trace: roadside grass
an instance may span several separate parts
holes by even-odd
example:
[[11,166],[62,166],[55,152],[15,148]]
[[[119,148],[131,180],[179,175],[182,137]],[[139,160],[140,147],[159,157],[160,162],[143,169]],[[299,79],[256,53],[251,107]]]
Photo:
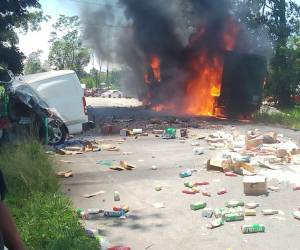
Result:
[[0,167],[3,171],[9,192],[6,201],[15,219],[19,231],[26,245],[27,249],[32,250],[49,250],[68,250],[99,249],[99,244],[96,239],[88,237],[78,221],[76,214],[73,210],[71,201],[59,192],[59,184],[54,170],[55,164],[44,151],[41,145],[36,142],[30,142],[19,146],[5,145],[1,145],[0,154]]
[[280,113],[275,113],[271,114],[265,113],[256,113],[255,115],[255,119],[256,121],[265,123],[269,124],[282,125],[292,129],[300,129],[300,106],[296,106],[293,108],[279,110],[282,112]]

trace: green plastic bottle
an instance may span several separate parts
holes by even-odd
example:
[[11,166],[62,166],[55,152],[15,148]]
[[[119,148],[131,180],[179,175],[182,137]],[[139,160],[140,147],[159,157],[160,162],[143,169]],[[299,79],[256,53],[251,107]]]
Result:
[[242,229],[243,234],[255,233],[264,232],[265,232],[265,226],[262,224],[254,224],[250,225],[243,225],[241,229]]

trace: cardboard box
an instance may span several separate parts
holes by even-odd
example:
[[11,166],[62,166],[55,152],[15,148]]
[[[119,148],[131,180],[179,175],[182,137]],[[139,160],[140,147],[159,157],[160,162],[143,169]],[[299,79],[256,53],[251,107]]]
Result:
[[247,176],[243,178],[244,191],[245,195],[252,195],[256,196],[266,194],[267,192],[267,184],[266,177],[262,176]]
[[224,172],[224,170],[230,169],[230,167],[232,163],[232,161],[227,159],[217,158],[213,158],[207,161],[207,171],[219,171]]

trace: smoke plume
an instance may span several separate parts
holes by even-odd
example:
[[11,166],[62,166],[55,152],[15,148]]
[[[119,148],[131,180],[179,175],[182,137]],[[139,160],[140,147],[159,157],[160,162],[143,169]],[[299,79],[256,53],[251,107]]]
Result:
[[[98,58],[121,65],[128,70],[128,78],[122,80],[128,90],[134,91],[138,97],[153,106],[187,111],[196,114],[210,114],[213,98],[207,101],[207,107],[202,107],[208,95],[213,97],[219,95],[223,64],[222,58],[225,51],[256,52],[255,45],[244,42],[249,40],[247,28],[236,20],[233,13],[231,4],[229,0],[176,0],[172,1],[158,0],[145,1],[131,0],[120,0],[117,5],[107,4],[98,10],[87,8],[82,9],[82,18],[84,26],[84,36],[96,52]],[[193,98],[193,105],[189,102]]]

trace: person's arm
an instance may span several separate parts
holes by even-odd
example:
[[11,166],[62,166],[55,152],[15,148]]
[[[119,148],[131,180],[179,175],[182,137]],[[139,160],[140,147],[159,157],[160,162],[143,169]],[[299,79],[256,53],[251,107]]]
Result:
[[13,219],[8,209],[5,204],[1,201],[0,202],[0,232],[2,233],[5,245],[7,246],[9,250],[24,250],[26,249],[20,237]]

